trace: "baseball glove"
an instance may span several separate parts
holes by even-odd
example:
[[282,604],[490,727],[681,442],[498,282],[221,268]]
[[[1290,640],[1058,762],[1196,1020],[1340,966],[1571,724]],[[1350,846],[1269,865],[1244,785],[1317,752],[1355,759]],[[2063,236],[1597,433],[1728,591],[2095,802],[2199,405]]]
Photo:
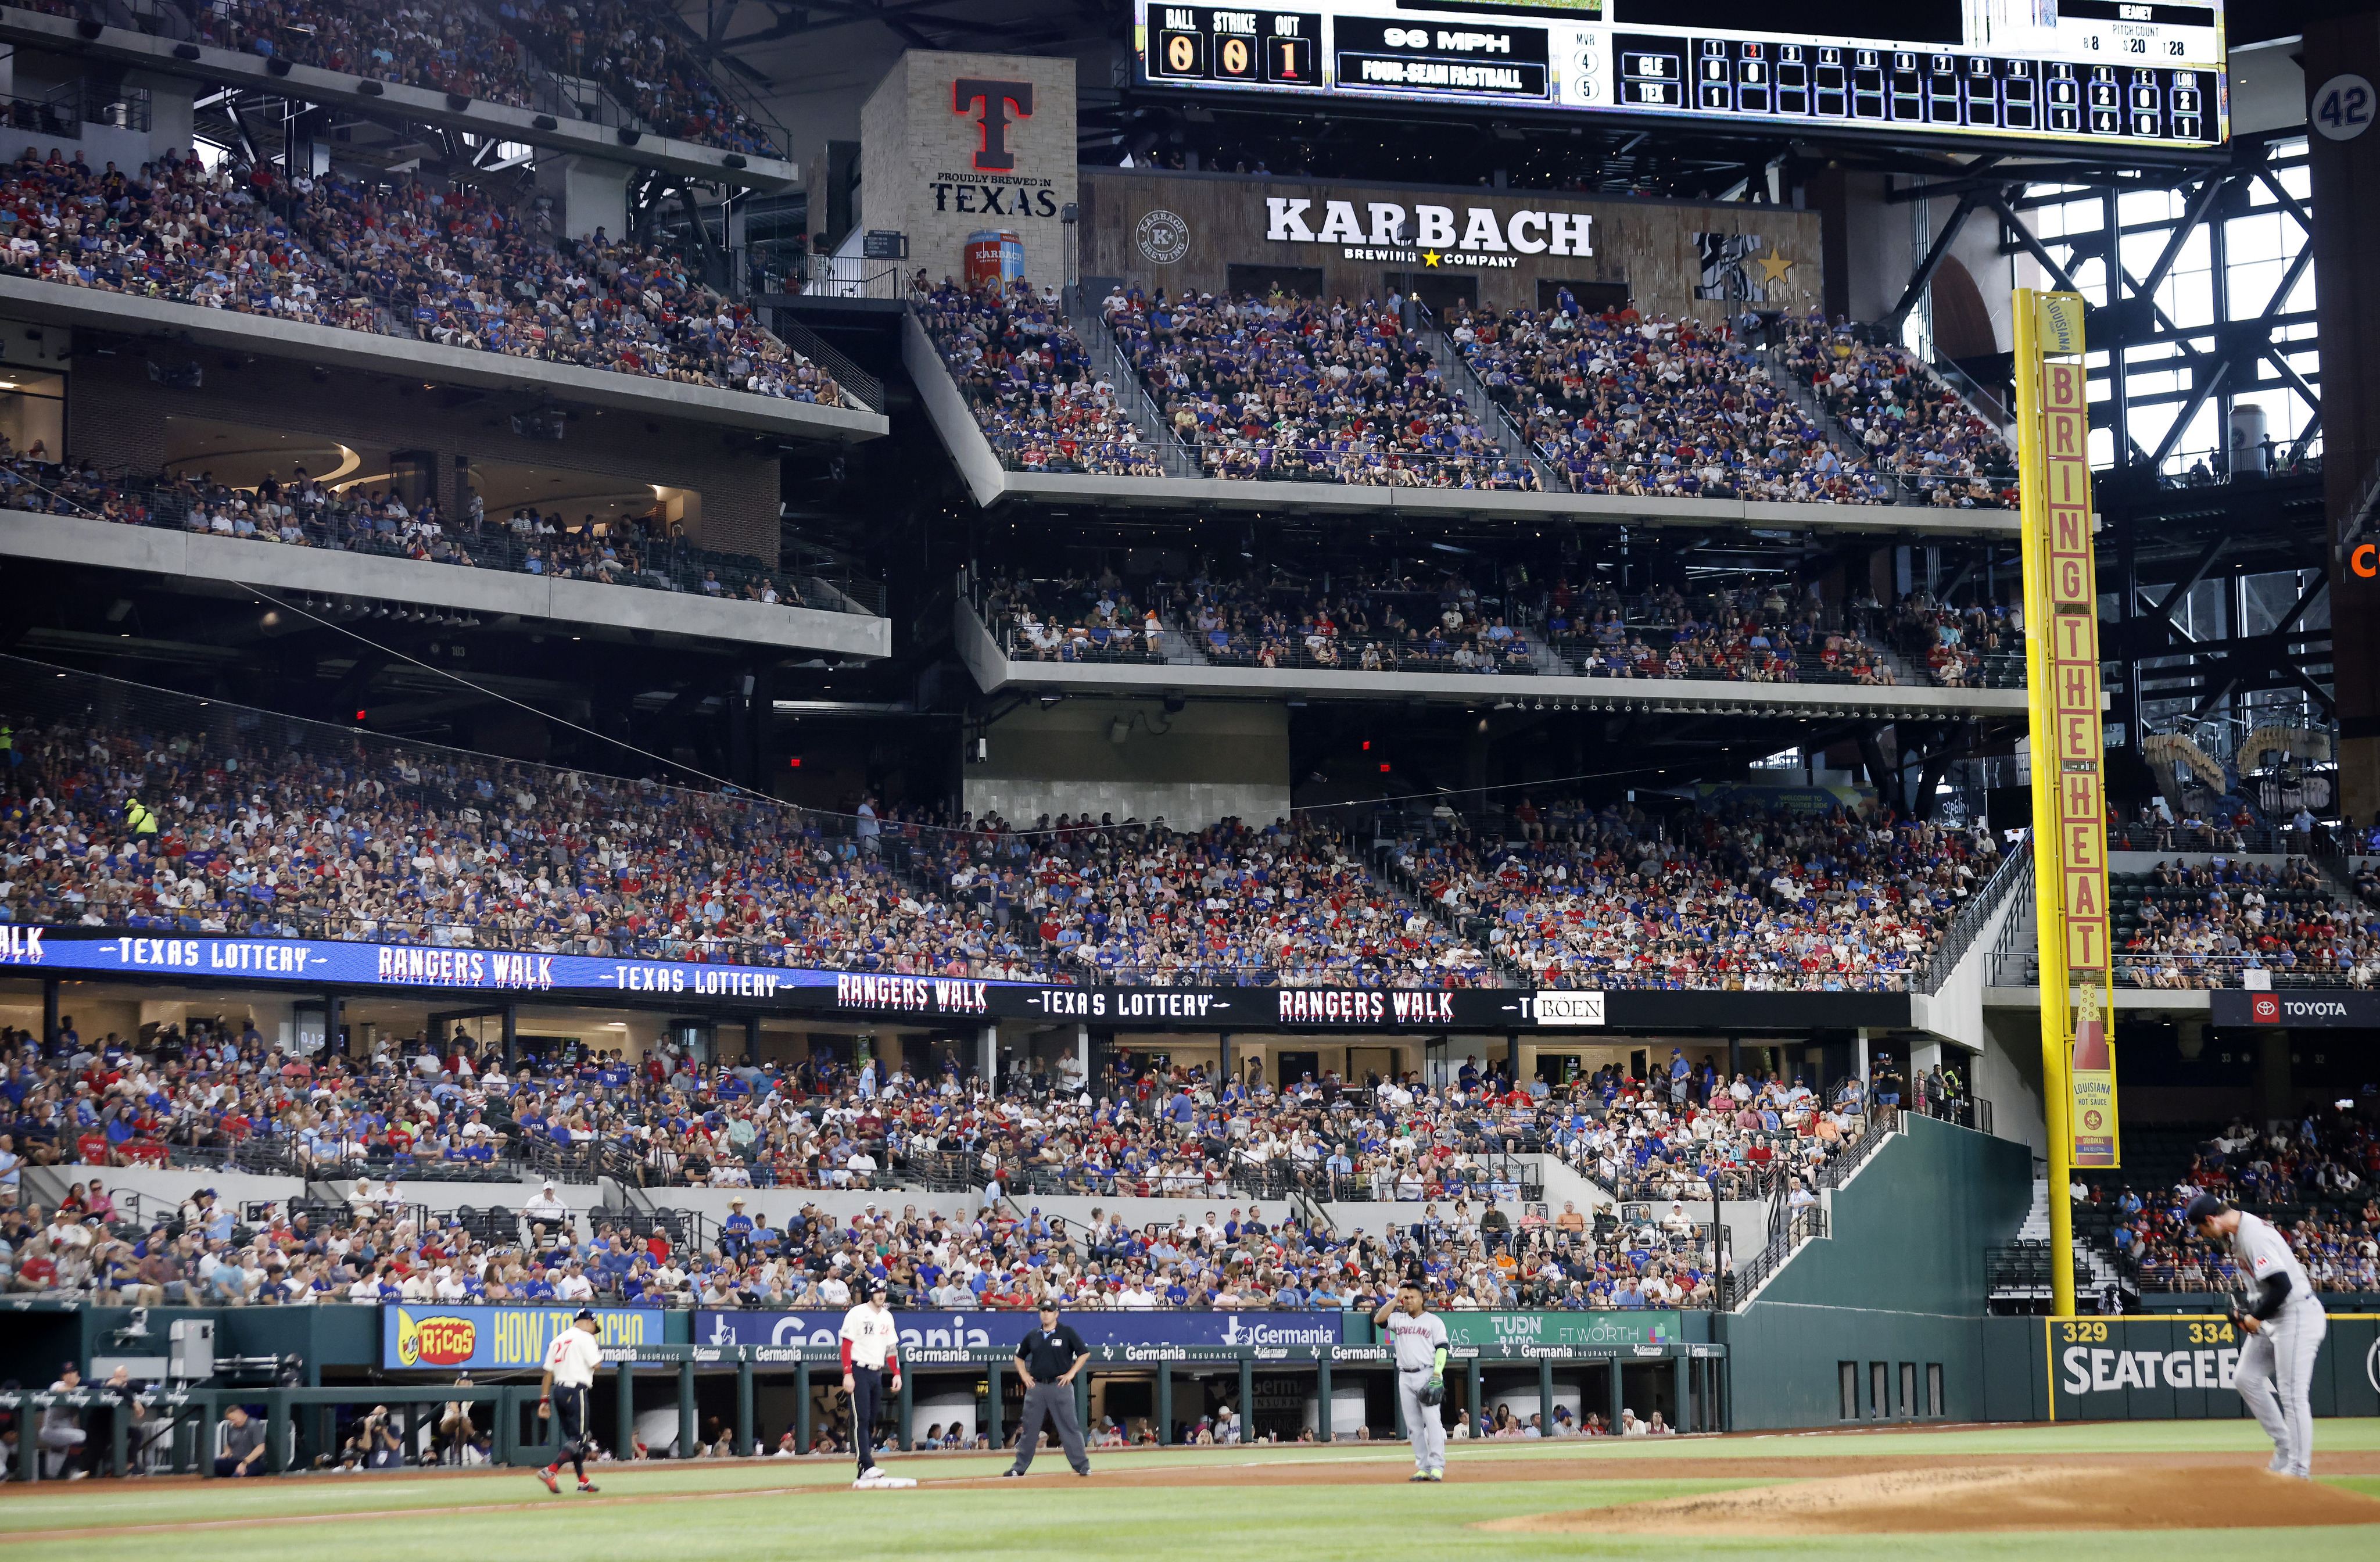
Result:
[[1443,1379],[1433,1376],[1417,1394],[1418,1401],[1425,1406],[1435,1407],[1442,1404],[1445,1395]]

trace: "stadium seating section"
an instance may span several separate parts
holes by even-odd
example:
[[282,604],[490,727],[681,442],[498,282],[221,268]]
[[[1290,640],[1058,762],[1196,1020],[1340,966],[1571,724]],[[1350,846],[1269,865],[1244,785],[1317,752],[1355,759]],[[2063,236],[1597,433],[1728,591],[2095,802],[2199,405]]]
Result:
[[691,593],[720,600],[851,610],[851,598],[811,577],[806,591],[802,580],[750,556],[694,548],[678,529],[648,520],[605,524],[600,531],[526,506],[501,519],[477,508],[459,517],[443,517],[434,500],[410,506],[388,490],[327,488],[299,469],[245,489],[180,472],[110,479],[90,467],[42,463],[11,452],[0,435],[0,504],[15,509],[230,538]]
[[681,262],[623,239],[557,243],[540,213],[473,189],[433,190],[400,174],[368,185],[337,174],[279,184],[269,168],[244,179],[179,156],[128,173],[29,148],[5,173],[0,215],[8,274],[74,287],[173,300],[203,307],[829,406],[859,405],[832,377],[768,332],[749,309],[691,279]]
[[990,580],[978,605],[1010,657],[1035,661],[1167,662],[1349,673],[1480,673],[1603,678],[2008,689],[2023,687],[2022,639],[2000,604],[1942,605],[1917,592],[1888,612],[1863,593],[1845,607],[1788,584],[1700,588],[1691,597],[1672,587],[1627,598],[1605,586],[1511,580],[1476,586],[1460,571],[1417,579],[1405,562],[1384,558],[1349,569],[1296,557],[1245,565],[1238,575],[1155,581],[1141,601],[1114,574],[1042,576],[1018,568]]
[[[291,724],[288,743],[270,746],[167,701],[125,727],[95,730],[80,716],[16,722],[1,916],[20,922],[307,936],[1082,982],[1455,986],[1593,978],[1620,986],[1891,988],[1905,982],[1947,912],[1988,869],[1979,839],[1892,819],[1801,819],[1681,806],[1666,815],[1527,799],[1475,830],[1454,815],[1375,819],[1369,850],[1350,825],[1305,819],[1174,832],[1160,823],[953,819],[899,808],[858,818],[525,764]],[[128,761],[155,753],[138,788],[150,827],[132,823]]]
[[[46,1055],[24,1033],[0,1034],[9,1076],[30,1083],[4,1125],[32,1162],[89,1171],[58,1210],[8,1212],[0,1278],[13,1292],[219,1303],[600,1300],[661,1306],[840,1307],[861,1273],[888,1282],[896,1306],[1023,1308],[1053,1292],[1070,1308],[1371,1308],[1417,1264],[1440,1307],[1597,1309],[1710,1305],[1717,1290],[1710,1232],[1675,1202],[1708,1192],[1798,1203],[1869,1126],[1857,1080],[1824,1103],[1800,1081],[1663,1080],[1658,1092],[1613,1069],[1554,1088],[1472,1074],[1440,1092],[1396,1080],[1223,1083],[1193,1070],[1120,1061],[1091,1105],[1080,1084],[1018,1077],[996,1098],[958,1075],[861,1077],[829,1061],[763,1070],[564,1049],[512,1070],[464,1045],[382,1043],[371,1059],[294,1058],[245,1035],[171,1024],[140,1038],[66,1036]],[[164,1163],[288,1177],[297,1193],[249,1226],[234,1207],[196,1194],[176,1208],[106,1189],[103,1167]],[[673,1208],[670,1189],[688,1187],[898,1190],[911,1199],[901,1216],[837,1221],[810,1202],[779,1226]],[[1001,1202],[1001,1190],[1196,1199],[1232,1212],[1128,1229],[1119,1217],[1071,1230]],[[651,1205],[573,1211],[543,1193],[516,1207],[494,1183],[545,1168],[641,1184]],[[1549,1213],[1526,1165],[1536,1154],[1562,1155],[1621,1201],[1594,1213]],[[1291,1199],[1402,1202],[1387,1232],[1342,1234],[1299,1218]],[[919,1218],[915,1201],[955,1190],[982,1219]],[[355,1178],[344,1201],[318,1194]]]
[[[1544,311],[1455,306],[1444,319],[1373,301],[1114,290],[1096,305],[1099,321],[1069,321],[1056,292],[1020,281],[975,288],[920,283],[913,298],[1003,465],[1021,470],[1531,491],[1554,483],[1574,493],[1998,509],[2014,506],[2013,460],[1995,428],[1906,350],[1813,319],[1739,336],[1732,325],[1644,319],[1629,309],[1592,315],[1565,300]],[[1132,384],[1120,386],[1092,369],[1079,330],[1107,333]]]
[[2181,1213],[2195,1195],[2208,1190],[2283,1228],[2318,1291],[2380,1292],[2380,1201],[2374,1201],[2375,1177],[2380,1177],[2380,1135],[2372,1127],[2368,1100],[2358,1112],[2310,1108],[2300,1119],[2261,1132],[2247,1122],[2124,1126],[2125,1170],[2123,1181],[2080,1182],[2087,1196],[2074,1203],[2076,1236],[2113,1254],[2126,1280],[2141,1292],[2232,1292],[2243,1288],[2243,1276],[2228,1251],[2211,1251],[2183,1226]]
[[[583,88],[572,92],[553,79],[560,77],[594,84],[626,115],[625,125],[700,144],[771,157],[786,156],[770,133],[714,82],[692,36],[663,0],[602,0],[590,4],[514,5],[513,0],[450,0],[411,6],[384,0],[336,5],[319,0],[215,0],[186,8],[194,43],[515,107],[591,109]],[[72,17],[82,10],[68,0],[11,0],[22,8]]]

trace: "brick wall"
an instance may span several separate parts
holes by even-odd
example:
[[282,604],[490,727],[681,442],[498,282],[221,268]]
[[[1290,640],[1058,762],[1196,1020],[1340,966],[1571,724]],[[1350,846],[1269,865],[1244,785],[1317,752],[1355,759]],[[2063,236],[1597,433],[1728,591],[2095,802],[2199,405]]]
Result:
[[[773,438],[755,452],[750,433],[619,409],[574,409],[564,441],[534,440],[512,433],[510,416],[535,404],[531,397],[515,393],[485,393],[347,370],[330,370],[318,381],[308,364],[255,357],[230,368],[224,351],[123,344],[111,358],[80,351],[68,376],[67,452],[103,467],[152,474],[164,460],[169,415],[201,417],[371,445],[437,452],[443,506],[454,506],[454,457],[556,467],[641,483],[694,489],[701,494],[700,519],[688,528],[699,546],[777,558],[778,463]],[[173,389],[150,379],[143,351],[162,364],[200,363],[205,381],[200,390]]]
[[[866,227],[904,231],[910,237],[910,270],[925,269],[933,279],[960,275],[965,238],[975,231],[1014,231],[1024,243],[1026,278],[1038,285],[1063,283],[1069,234],[1059,214],[1077,199],[1075,62],[1072,59],[965,53],[911,52],[903,55],[862,107],[862,198]],[[1033,103],[1029,117],[1013,102],[955,104],[954,84],[962,79],[1026,84]],[[987,154],[986,116],[996,107],[1001,151]]]

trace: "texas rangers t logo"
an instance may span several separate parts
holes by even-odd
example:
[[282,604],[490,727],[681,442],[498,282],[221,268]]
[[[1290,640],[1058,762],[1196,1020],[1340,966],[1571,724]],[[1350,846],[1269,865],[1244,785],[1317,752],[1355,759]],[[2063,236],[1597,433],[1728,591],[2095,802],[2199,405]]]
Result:
[[1028,82],[957,78],[953,83],[953,114],[966,114],[977,102],[984,106],[977,120],[980,128],[980,145],[972,164],[978,171],[1010,171],[1015,167],[1015,155],[1006,145],[1005,135],[1012,108],[1017,119],[1033,116],[1033,86]]

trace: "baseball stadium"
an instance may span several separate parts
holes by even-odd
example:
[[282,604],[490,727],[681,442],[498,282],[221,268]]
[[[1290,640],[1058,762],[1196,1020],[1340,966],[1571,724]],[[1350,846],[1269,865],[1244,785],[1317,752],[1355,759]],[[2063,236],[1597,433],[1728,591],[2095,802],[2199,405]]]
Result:
[[1318,13],[1085,0],[0,0],[0,1553],[103,1544],[227,1556],[659,1558],[763,1551],[872,1558],[1803,1556],[2380,1556],[2380,10],[2372,0],[1952,0],[1755,7],[1736,0],[1337,0]]

